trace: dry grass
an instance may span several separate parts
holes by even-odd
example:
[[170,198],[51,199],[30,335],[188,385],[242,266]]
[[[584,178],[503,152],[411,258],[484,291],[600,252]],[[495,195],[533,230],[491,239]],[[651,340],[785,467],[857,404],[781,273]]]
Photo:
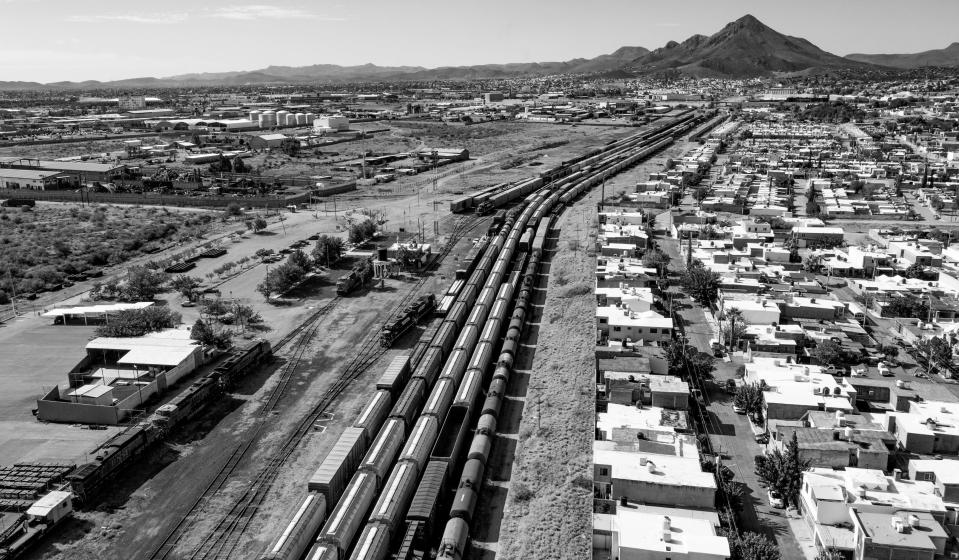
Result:
[[[499,552],[507,559],[533,558],[542,559],[577,560],[590,557],[592,526],[591,451],[594,391],[593,374],[593,326],[589,317],[595,312],[591,284],[594,262],[583,250],[574,251],[576,236],[585,237],[586,233],[576,231],[575,224],[594,208],[592,201],[586,200],[567,211],[558,223],[562,231],[552,260],[549,289],[541,321],[523,421],[520,427],[516,461],[513,466],[510,496],[504,512]],[[567,283],[563,288],[556,288],[559,282]]]

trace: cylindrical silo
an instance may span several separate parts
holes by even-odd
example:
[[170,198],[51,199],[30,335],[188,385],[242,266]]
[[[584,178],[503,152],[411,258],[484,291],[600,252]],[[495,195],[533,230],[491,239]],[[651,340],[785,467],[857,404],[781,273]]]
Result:
[[277,126],[286,126],[286,118],[289,114],[289,112],[285,110],[280,110],[276,112],[276,120]]
[[276,114],[272,111],[265,111],[260,114],[259,118],[259,122],[260,128],[271,128],[276,126],[277,122]]
[[296,113],[295,117],[296,123],[296,125],[301,126],[307,124],[306,114],[302,113]]
[[261,111],[257,110],[251,110],[249,113],[249,118],[252,122],[257,123],[259,122],[259,116],[261,115]]

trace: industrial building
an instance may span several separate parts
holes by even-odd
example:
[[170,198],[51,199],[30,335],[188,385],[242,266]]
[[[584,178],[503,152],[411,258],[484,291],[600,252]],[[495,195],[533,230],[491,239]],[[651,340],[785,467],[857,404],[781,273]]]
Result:
[[319,133],[334,131],[334,132],[345,131],[349,129],[349,120],[346,116],[340,115],[322,115],[313,120],[313,126],[315,131]]
[[58,179],[64,183],[77,179],[81,182],[94,181],[110,181],[121,176],[126,169],[126,165],[120,164],[77,161],[60,161],[44,160],[16,157],[0,158],[0,173],[9,173],[13,170],[26,170],[52,172],[58,172],[64,176]]
[[185,376],[191,373],[205,361],[202,347],[189,337],[189,329],[172,329],[139,337],[123,338],[96,338],[87,344],[85,357],[68,374],[68,387],[54,387],[37,401],[37,418],[43,421],[111,425],[119,424],[155,395],[161,394]]
[[78,187],[78,182],[75,177],[68,174],[56,171],[24,169],[0,168],[0,189],[53,190]]

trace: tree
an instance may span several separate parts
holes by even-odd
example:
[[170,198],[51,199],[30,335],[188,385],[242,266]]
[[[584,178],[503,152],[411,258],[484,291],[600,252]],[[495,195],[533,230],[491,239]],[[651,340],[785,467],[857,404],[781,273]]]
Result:
[[224,211],[224,216],[227,218],[241,216],[243,215],[243,211],[241,206],[237,202],[232,202],[227,205]]
[[711,270],[707,269],[700,260],[694,259],[686,269],[681,278],[681,284],[693,298],[705,307],[711,305],[716,298],[718,291],[720,280],[719,275]]
[[373,236],[377,228],[376,222],[372,219],[368,218],[360,222],[355,223],[350,226],[348,232],[350,242],[358,244],[364,242]]
[[910,278],[914,279],[923,277],[925,272],[925,267],[918,262],[916,262],[908,267],[905,271],[906,278]]
[[173,278],[170,282],[170,287],[172,288],[188,299],[192,300],[194,291],[202,284],[201,280],[198,278],[182,274]]
[[734,404],[738,407],[743,409],[749,416],[755,416],[762,413],[764,402],[764,396],[761,388],[757,383],[741,384],[737,389],[734,399]]
[[228,332],[222,330],[217,332],[201,319],[197,319],[192,328],[190,338],[199,342],[204,345],[221,349],[225,349],[232,345],[231,338]]
[[328,267],[332,266],[341,258],[345,251],[345,244],[341,238],[324,234],[319,237],[313,250],[312,255],[314,262],[322,262]]
[[817,273],[822,269],[823,263],[823,259],[822,255],[818,254],[809,254],[803,262],[803,271]]
[[755,457],[755,473],[768,487],[781,495],[786,504],[792,504],[799,508],[799,493],[802,483],[802,473],[810,468],[810,462],[801,458],[799,452],[798,440],[794,431],[790,440],[783,450],[777,447],[770,452]]
[[714,359],[711,355],[701,352],[690,346],[674,343],[666,347],[668,371],[669,374],[686,379],[694,376],[704,381],[712,379],[715,369]]
[[152,270],[144,266],[134,266],[129,269],[125,278],[121,283],[118,295],[119,299],[126,301],[152,301],[157,295],[165,290],[165,285],[167,281],[167,275],[162,272]]
[[876,299],[875,293],[867,292],[862,292],[854,297],[855,301],[861,304],[865,309],[870,309],[874,306]]
[[305,269],[289,261],[269,270],[263,282],[256,287],[257,291],[262,294],[269,301],[271,293],[282,294],[290,289],[302,281],[306,274],[306,269]]
[[891,345],[884,345],[881,347],[881,351],[884,356],[890,359],[895,359],[899,355],[900,351],[898,345],[893,344]]
[[930,199],[930,205],[934,210],[939,211],[944,208],[945,204],[941,197],[937,195],[933,195]]
[[893,317],[914,318],[927,320],[930,310],[927,302],[917,297],[904,295],[892,298],[883,309],[883,315]]
[[825,365],[838,366],[844,364],[844,358],[841,347],[838,343],[832,340],[823,340],[816,345],[810,352],[810,356],[820,364]]
[[268,224],[265,218],[258,216],[253,220],[252,225],[252,230],[256,233],[260,232],[266,228]]
[[748,321],[744,318],[741,311],[737,308],[731,308],[726,314],[726,321],[721,327],[723,340],[727,342],[731,351],[735,350],[736,346],[745,334],[749,325]]
[[731,560],[780,560],[781,554],[777,544],[763,534],[752,532],[737,533],[729,530],[725,535],[728,539],[731,557]]
[[932,337],[927,339],[923,339],[916,342],[915,346],[921,356],[923,356],[927,363],[926,372],[930,373],[932,368],[941,369],[946,369],[951,365],[953,352],[950,343],[943,338],[937,337]]
[[657,248],[654,248],[647,251],[643,256],[642,262],[644,267],[656,268],[657,272],[660,277],[664,276],[671,259],[666,253]]
[[131,309],[123,310],[111,316],[108,323],[97,327],[96,335],[102,337],[138,337],[148,333],[175,327],[181,320],[181,315],[164,306],[153,305],[140,309]]
[[307,271],[312,268],[312,264],[309,258],[304,251],[297,249],[290,254],[287,259],[288,263]]

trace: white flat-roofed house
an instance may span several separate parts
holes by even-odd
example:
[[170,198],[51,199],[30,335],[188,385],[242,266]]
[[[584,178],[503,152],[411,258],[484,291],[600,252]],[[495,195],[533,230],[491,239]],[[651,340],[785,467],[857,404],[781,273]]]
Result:
[[844,230],[839,227],[819,227],[797,226],[792,229],[790,233],[792,239],[796,246],[801,248],[812,247],[834,247],[842,244],[844,236]]
[[[936,538],[946,534],[941,525],[951,515],[942,499],[936,495],[936,488],[932,483],[924,481],[904,480],[897,474],[888,477],[881,470],[852,468],[839,471],[828,468],[813,468],[803,474],[803,483],[800,490],[801,509],[806,525],[812,529],[816,546],[820,549],[834,549],[853,558],[895,558],[900,556],[888,556],[892,551],[875,548],[869,542],[869,534],[876,537],[885,531],[876,532],[875,528],[883,524],[896,534],[910,536],[914,527],[902,532],[896,520],[909,520],[910,516],[917,517],[912,521],[929,530],[915,531]],[[865,533],[861,522],[864,515],[869,517]],[[891,543],[878,538],[875,543],[887,546]],[[933,558],[933,556],[911,555],[911,558]],[[926,551],[931,550],[926,541]]]
[[699,560],[724,560],[730,558],[729,540],[717,534],[718,518],[714,520],[705,512],[675,508],[652,508],[628,504],[626,506],[618,505],[613,514],[593,513],[593,558],[617,558],[621,560],[672,559]]
[[597,307],[596,314],[597,329],[603,337],[611,341],[627,341],[636,342],[641,340],[645,342],[670,341],[673,337],[673,320],[654,311],[635,312],[627,308],[613,306]]
[[959,403],[923,400],[922,402],[909,401],[909,411],[889,413],[894,417],[894,422],[890,422],[893,434],[901,448],[911,453],[955,455],[959,452]]
[[852,403],[853,393],[848,386],[839,384],[832,375],[824,374],[819,366],[796,364],[784,359],[754,356],[745,366],[744,382],[765,385],[766,389],[763,393],[765,417],[770,420],[799,420],[808,411],[818,410],[852,412],[856,409]]
[[718,317],[725,317],[734,309],[739,311],[744,319],[751,325],[770,325],[780,322],[781,311],[778,305],[764,296],[738,296],[726,295],[719,300],[719,306]]
[[698,452],[687,456],[649,454],[617,450],[615,442],[607,441],[593,441],[594,493],[600,499],[620,501],[623,497],[632,502],[682,507],[714,509],[716,485],[713,474],[702,471]]
[[623,287],[603,287],[594,289],[597,301],[597,305],[601,307],[608,306],[624,305],[632,311],[639,312],[649,311],[654,303],[654,297],[651,288]]

